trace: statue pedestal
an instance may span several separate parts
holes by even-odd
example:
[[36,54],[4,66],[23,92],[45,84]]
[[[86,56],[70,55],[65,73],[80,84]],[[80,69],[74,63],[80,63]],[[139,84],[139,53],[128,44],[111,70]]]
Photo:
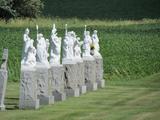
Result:
[[98,88],[104,88],[105,86],[105,80],[103,80],[103,58],[100,56],[94,56],[96,63],[96,79],[98,86]]
[[5,98],[6,88],[8,75],[7,74],[7,70],[4,70],[0,69],[0,110],[3,110],[1,111],[5,110],[4,100]]
[[21,75],[20,79],[21,77],[20,87],[20,91],[19,106],[20,109],[38,109],[39,107],[39,99],[37,97],[37,85],[36,76],[36,72],[35,68],[27,68],[26,66],[26,68],[22,66],[21,71]]
[[80,94],[82,94],[86,93],[87,89],[86,85],[85,84],[84,71],[84,64],[82,59],[76,59],[77,67],[77,69],[78,67],[77,72],[78,86],[80,90]]
[[54,100],[57,101],[64,101],[66,99],[66,95],[64,91],[64,79],[63,81],[64,77],[64,69],[63,65],[52,65],[51,68],[51,77],[52,75],[51,80],[51,87],[52,95],[54,96]]
[[96,63],[94,57],[90,56],[85,57],[87,56],[83,57],[84,67],[84,72],[85,84],[87,87],[87,91],[97,90],[96,73],[95,70],[96,72]]
[[64,76],[65,88],[66,96],[68,97],[73,96],[78,97],[80,93],[80,91],[78,87],[77,72],[78,69],[77,66],[76,62],[71,60],[63,60],[62,62],[64,66]]
[[54,102],[54,96],[52,96],[51,87],[51,72],[50,68],[43,65],[36,65],[36,77],[38,88],[38,98],[40,101],[40,105],[42,105],[53,104]]

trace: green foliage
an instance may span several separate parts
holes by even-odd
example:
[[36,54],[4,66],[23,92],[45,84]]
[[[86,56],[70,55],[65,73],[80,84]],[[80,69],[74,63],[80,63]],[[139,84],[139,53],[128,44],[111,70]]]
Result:
[[[2,18],[7,18],[8,14],[7,16],[6,13],[10,14],[15,17],[15,16],[26,17],[37,17],[39,14],[40,16],[41,10],[43,7],[43,2],[42,4],[41,0],[0,0],[0,9],[2,9],[0,13],[0,16],[2,16]],[[2,11],[3,9],[3,13]]]
[[0,0],[0,9],[1,13],[0,11],[0,17],[5,18],[15,17],[16,16],[16,12],[13,8],[13,0]]
[[28,17],[37,17],[41,12],[42,7],[43,9],[43,2],[42,4],[41,0],[14,0],[14,7],[16,10],[19,16]]
[[53,17],[57,16],[62,17],[70,17],[85,18],[104,19],[133,19],[152,18],[159,18],[160,16],[160,0],[43,0],[45,4],[44,12],[44,15],[49,16],[53,16]]

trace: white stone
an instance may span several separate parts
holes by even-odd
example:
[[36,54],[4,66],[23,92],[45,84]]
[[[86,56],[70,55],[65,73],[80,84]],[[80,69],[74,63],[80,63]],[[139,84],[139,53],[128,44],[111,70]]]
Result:
[[85,84],[87,86],[87,90],[89,91],[93,90],[97,90],[96,74],[96,63],[94,57],[90,56],[91,57],[83,57],[84,64],[85,66],[84,70]]
[[52,76],[51,81],[51,85],[52,95],[54,96],[54,100],[57,101],[64,101],[66,99],[66,95],[64,91],[64,70],[63,65],[55,65],[51,66],[51,74]]
[[73,96],[78,97],[80,94],[80,89],[79,91],[77,76],[76,77],[77,73],[77,69],[78,71],[77,65],[75,61],[62,61],[64,68],[64,77],[65,87],[64,85],[66,94],[67,97]]
[[49,66],[48,58],[49,56],[47,49],[48,51],[48,40],[47,42],[43,36],[44,35],[40,33],[40,34],[37,35],[37,57],[36,55],[37,60],[37,64],[41,64],[47,66]]
[[104,88],[105,86],[105,80],[103,80],[103,58],[100,56],[95,55],[97,56],[95,56],[94,54],[94,56],[96,63],[96,80],[98,84],[99,89],[100,88]]
[[22,65],[21,70],[21,75],[20,79],[21,77],[20,87],[20,91],[19,104],[19,108],[22,109],[38,109],[39,107],[39,101],[37,97],[37,85],[36,76],[36,72],[34,68],[30,68],[24,67]]
[[8,75],[7,67],[8,55],[8,49],[4,49],[2,58],[2,62],[0,70],[0,110],[5,110],[5,106],[4,103],[6,90]]
[[50,64],[53,65],[59,65],[60,63],[61,48],[61,37],[57,37],[57,35],[56,31],[57,31],[55,27],[55,23],[53,26],[51,37],[51,44],[50,59]]
[[100,48],[99,43],[99,39],[97,34],[97,30],[94,30],[92,37],[92,42],[94,47],[94,51],[93,49],[94,53],[93,51],[94,56],[101,56],[101,54],[99,52]]
[[43,65],[36,65],[36,79],[38,87],[38,99],[40,99],[40,103],[41,105],[52,104],[54,103],[54,96],[52,95],[51,86],[51,73],[50,68],[47,67]]
[[83,52],[84,50],[83,55],[85,57],[87,57],[91,56],[90,53],[90,52],[92,41],[90,34],[90,32],[89,31],[85,31],[84,35],[83,48]]
[[28,27],[25,31],[25,33],[23,37],[24,44],[23,47],[23,51],[22,56],[21,65],[25,65],[29,67],[34,67],[36,64],[36,56],[35,58],[36,54],[36,50],[34,46],[33,47],[34,40],[29,37],[29,31]]

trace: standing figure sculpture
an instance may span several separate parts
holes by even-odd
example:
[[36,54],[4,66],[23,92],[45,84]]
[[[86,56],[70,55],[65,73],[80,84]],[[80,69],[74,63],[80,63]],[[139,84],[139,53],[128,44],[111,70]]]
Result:
[[57,37],[57,35],[56,31],[57,31],[55,27],[55,25],[54,23],[51,35],[51,43],[50,58],[50,64],[60,64],[60,60],[61,48],[61,37]]
[[77,37],[75,42],[74,51],[74,57],[77,59],[81,59],[81,55],[82,51],[81,50],[81,45],[83,44],[82,40],[81,42],[79,37]]
[[99,39],[97,34],[97,30],[94,30],[92,37],[92,40],[94,48],[94,55],[96,56],[100,56],[99,49],[100,51],[99,43]]
[[43,36],[44,35],[40,33],[40,34],[37,35],[37,62],[41,64],[48,65],[49,65],[48,58],[49,55],[47,49],[48,49],[47,44],[47,42]]
[[90,53],[90,51],[91,47],[90,47],[92,43],[92,38],[91,40],[90,32],[89,31],[85,31],[83,45],[83,49],[84,53],[83,51],[83,56],[91,56]]
[[73,59],[74,55],[73,49],[74,47],[74,41],[73,36],[74,32],[73,31],[67,32],[67,28],[66,26],[66,31],[64,40],[63,45],[63,59]]
[[36,50],[34,46],[33,47],[34,40],[29,37],[29,32],[30,32],[28,28],[25,30],[25,33],[23,37],[24,44],[23,47],[23,51],[21,64],[24,65],[31,66],[35,66],[36,62],[36,56],[35,58],[36,54],[35,56]]

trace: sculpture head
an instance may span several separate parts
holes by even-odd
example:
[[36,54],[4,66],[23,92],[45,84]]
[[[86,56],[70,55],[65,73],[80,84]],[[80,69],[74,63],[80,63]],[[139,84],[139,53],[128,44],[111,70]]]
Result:
[[86,31],[86,35],[90,35],[90,31]]
[[94,34],[98,34],[96,33],[99,31],[95,30],[93,32]]
[[25,33],[26,34],[28,35],[29,34],[29,30],[30,29],[26,28]]
[[38,34],[38,39],[41,39],[43,36],[43,34],[41,33]]

